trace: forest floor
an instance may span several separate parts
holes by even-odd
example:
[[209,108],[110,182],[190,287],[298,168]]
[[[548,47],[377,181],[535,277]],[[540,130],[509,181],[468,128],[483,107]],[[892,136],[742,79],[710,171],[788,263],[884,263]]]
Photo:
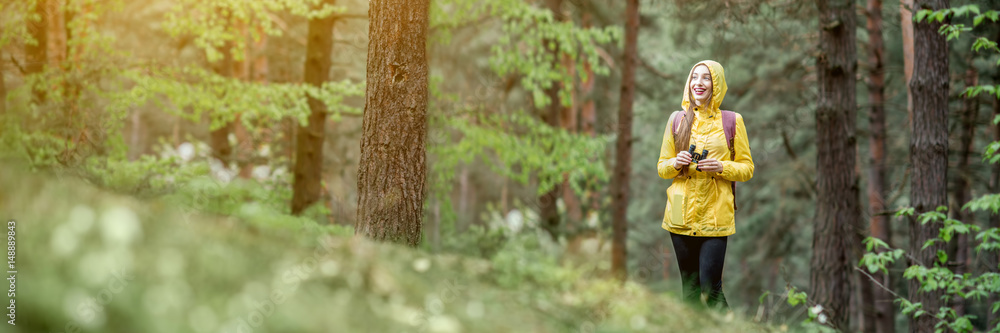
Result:
[[653,293],[636,282],[622,284],[606,279],[567,276],[547,282],[527,277],[498,284],[498,276],[512,276],[488,260],[441,254],[321,231],[307,227],[278,227],[246,222],[233,217],[192,214],[160,200],[143,200],[103,191],[79,180],[32,173],[0,165],[0,211],[16,222],[16,324],[3,331],[38,332],[633,332],[768,332],[781,330],[750,322],[738,316],[688,308],[672,297]]

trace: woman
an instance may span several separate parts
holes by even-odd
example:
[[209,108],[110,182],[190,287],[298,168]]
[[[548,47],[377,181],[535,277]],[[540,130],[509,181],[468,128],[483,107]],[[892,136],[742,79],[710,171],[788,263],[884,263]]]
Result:
[[684,89],[682,105],[683,110],[672,113],[665,131],[657,168],[660,177],[674,180],[667,190],[668,197],[662,227],[669,232],[681,274],[684,300],[695,303],[705,302],[709,307],[728,307],[722,288],[722,276],[727,238],[735,232],[734,214],[735,210],[734,182],[744,182],[752,177],[754,168],[743,118],[738,114],[718,109],[727,90],[722,66],[714,61],[702,61],[693,66]]

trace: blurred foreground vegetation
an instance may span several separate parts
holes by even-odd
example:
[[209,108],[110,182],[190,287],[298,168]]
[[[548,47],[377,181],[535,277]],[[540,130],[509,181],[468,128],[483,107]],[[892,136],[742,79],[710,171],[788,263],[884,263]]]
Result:
[[[249,204],[236,210],[258,210],[257,219],[221,216],[193,209],[190,201],[163,198],[147,201],[108,193],[70,177],[47,177],[7,165],[0,167],[0,211],[16,213],[19,269],[16,332],[322,332],[615,332],[636,331],[667,332],[771,331],[733,316],[690,309],[671,296],[656,294],[633,281],[623,285],[602,277],[597,262],[608,261],[607,255],[583,265],[557,260],[560,256],[545,251],[532,227],[507,235],[508,240],[487,259],[439,254],[352,237],[351,229],[319,225],[307,218],[267,213]],[[199,187],[187,187],[177,192],[198,192]]]

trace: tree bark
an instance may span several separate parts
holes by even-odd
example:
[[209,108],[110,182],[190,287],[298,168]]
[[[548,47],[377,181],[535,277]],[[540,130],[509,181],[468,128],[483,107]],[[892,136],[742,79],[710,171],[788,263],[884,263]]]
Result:
[[[965,223],[974,223],[974,214],[967,210],[962,209],[962,206],[972,198],[971,190],[974,173],[970,166],[970,159],[973,148],[974,137],[976,129],[976,120],[979,110],[979,98],[964,98],[960,118],[961,128],[959,154],[957,169],[957,174],[954,179],[956,184],[954,206],[950,209],[954,218]],[[957,274],[971,273],[971,262],[969,238],[967,234],[956,234],[955,239],[956,246],[954,253],[950,255],[951,260],[955,265],[953,271]],[[973,58],[969,57],[968,66],[965,76],[965,86],[970,87],[978,85],[978,72],[972,63]],[[958,316],[966,315],[966,300],[955,296],[953,308]]]
[[[869,126],[869,139],[870,161],[868,167],[868,200],[870,216],[868,229],[871,236],[891,244],[891,230],[887,216],[881,213],[886,210],[885,193],[886,128],[885,115],[885,71],[886,49],[883,41],[882,28],[882,0],[867,0],[866,25],[869,37],[868,49],[869,67],[869,81],[868,85],[870,105]],[[894,298],[889,292],[875,285],[868,278],[860,279],[862,294],[863,332],[894,333]],[[892,286],[889,275],[877,272],[872,275],[885,286]]]
[[378,240],[384,240],[416,246],[420,243],[425,192],[428,79],[426,45],[428,26],[429,0],[372,0],[370,4],[370,16],[366,98],[361,145],[361,156],[358,175],[359,199],[356,232]]
[[[3,70],[5,66],[0,66],[0,119],[6,114],[6,109],[7,91],[5,82],[4,75],[6,71]],[[0,59],[3,59],[3,53],[0,49]]]
[[[947,118],[949,87],[949,69],[948,47],[945,37],[937,32],[941,23],[925,23],[913,24],[914,36],[914,49],[922,51],[914,54],[914,73],[909,85],[912,92],[913,104],[913,121],[911,126],[910,161],[913,168],[910,197],[915,213],[910,219],[910,254],[920,261],[912,264],[922,264],[931,268],[937,259],[936,252],[944,248],[939,243],[924,250],[920,250],[926,241],[939,235],[937,225],[924,225],[918,222],[917,215],[947,205],[947,193],[948,143]],[[939,291],[931,292],[920,292],[920,282],[915,279],[909,281],[909,301],[922,303],[928,314],[910,320],[910,332],[933,332],[936,321],[934,315],[942,304],[939,300],[943,293]],[[948,7],[948,0],[916,0],[914,10],[921,9],[941,10]]]
[[908,122],[912,123],[913,119],[913,94],[911,90],[910,83],[913,75],[914,53],[914,38],[912,9],[914,4],[913,0],[900,0],[901,27],[903,48],[904,72],[904,78],[907,88],[907,106]]
[[[233,148],[238,171],[239,178],[247,179],[251,177],[253,167],[252,158],[255,149],[252,136],[243,123],[241,119],[242,113],[238,113],[231,124],[232,133],[236,139],[236,144]],[[243,55],[242,59],[233,59],[232,66],[232,77],[237,80],[242,81],[250,81],[250,70],[251,60],[250,47],[245,46],[243,49]],[[247,22],[237,19],[235,22],[235,30],[238,32],[236,37],[246,41],[249,37],[249,31]]]
[[[217,128],[210,131],[210,137],[209,144],[212,149],[212,156],[221,162],[228,169],[232,157],[233,149],[228,139],[229,134],[233,131],[233,122],[228,122]],[[222,49],[223,58],[218,63],[214,64],[213,69],[216,74],[231,79],[234,75],[233,42],[226,42]],[[231,24],[232,18],[225,14],[221,14],[225,11],[220,10],[220,15],[224,15],[226,24]]]
[[[66,0],[64,5],[62,23],[57,16],[50,17],[51,21],[57,23],[49,25],[51,29],[58,33],[50,34],[54,47],[50,49],[59,67],[69,74],[70,81],[65,83],[64,93],[67,106],[65,112],[67,120],[71,120],[78,110],[79,85],[76,81],[81,63],[81,55],[86,44],[83,40],[85,36],[85,22],[81,22],[78,29],[72,29],[72,22],[76,20],[78,16],[87,17],[87,4],[75,3],[70,0]],[[138,144],[132,142],[129,159],[133,159],[138,148]],[[137,111],[133,109],[133,134],[136,130],[136,123],[138,118]],[[68,43],[76,39],[80,39],[78,43]],[[53,13],[57,12],[59,8],[52,8]],[[72,58],[68,59],[71,54]]]
[[[210,131],[208,144],[212,147],[212,156],[228,168],[233,155],[233,147],[229,142],[229,135],[233,130],[233,122],[229,122],[224,124],[220,127]],[[220,63],[214,65],[215,73],[221,76],[229,78],[233,77],[233,68],[232,43],[227,43],[222,52],[224,55]]]
[[[581,92],[580,97],[583,102],[580,109],[580,127],[582,133],[592,138],[596,137],[596,126],[597,120],[595,98],[593,93],[595,84],[595,74],[591,65],[589,62],[583,62],[585,77],[581,79]],[[600,197],[597,190],[590,191],[584,202],[589,202],[588,207],[584,208],[580,207],[582,212],[587,212],[582,216],[589,216],[590,213],[600,209]],[[586,11],[582,14],[581,22],[584,28],[591,28],[591,16],[590,11],[593,10],[589,2],[585,2]]]
[[856,21],[853,0],[818,0],[817,4],[820,14],[820,52],[817,62],[819,97],[816,114],[817,138],[817,175],[818,195],[811,264],[811,293],[817,303],[823,305],[833,326],[842,330],[848,329],[849,320],[848,306],[850,299],[850,274],[853,263],[853,249],[856,240],[854,232],[855,222],[859,217],[859,191],[857,182],[855,122],[856,108],[855,76],[857,64],[856,53]]
[[[581,203],[569,181],[569,172],[563,173],[563,181],[561,185],[563,203],[564,203],[567,227],[570,231],[577,229],[577,225],[582,219]],[[561,107],[560,126],[569,133],[577,133],[578,113],[579,107],[577,89],[574,78],[574,83],[564,88],[571,92],[571,101],[568,107]],[[575,76],[576,70],[576,64],[567,54],[563,58],[563,67],[567,73]]]
[[[26,59],[25,70],[27,75],[35,75],[43,72],[48,59],[47,53],[48,47],[48,16],[46,11],[48,0],[36,0],[36,4],[33,12],[39,19],[38,21],[27,19],[28,32],[35,41],[35,45],[25,44]],[[39,89],[39,87],[33,87],[33,99],[35,103],[42,103],[46,98],[45,89]]]
[[[323,146],[325,139],[325,127],[328,111],[325,104],[309,95],[308,100],[310,111],[308,122],[305,126],[299,126],[297,133],[297,141],[294,171],[293,195],[291,203],[291,210],[293,214],[298,215],[305,209],[319,200],[321,192],[323,159]],[[306,59],[304,65],[305,83],[315,87],[319,87],[329,80],[329,74],[332,63],[333,30],[335,21],[334,14],[326,17],[311,19],[308,24],[308,35]],[[324,0],[320,5],[334,5],[336,0]]]
[[[1000,116],[1000,99],[992,98],[992,115],[989,119],[990,128],[992,129],[993,141],[1000,141],[1000,124],[995,124],[991,122]],[[990,183],[990,193],[1000,193],[1000,164],[993,164],[991,168],[992,172]],[[992,272],[997,272],[1000,265],[1000,256],[994,251],[988,254],[987,265],[987,271]],[[988,227],[995,228],[1000,228],[1000,214],[990,214],[989,223]],[[990,310],[987,316],[988,326],[993,326],[998,319],[998,315]],[[1000,296],[994,293],[989,296],[987,304],[992,305],[1000,300]],[[994,73],[993,82],[1000,82],[1000,73]]]
[[[74,16],[72,12],[74,5],[72,0],[65,0],[61,3],[58,1],[50,1],[46,10],[48,25],[47,31],[48,35],[48,55],[52,60],[53,65],[57,67],[63,67],[63,62],[67,60],[67,55],[69,52],[68,41],[72,36],[69,26]],[[80,3],[75,5],[82,8]]]
[[[539,216],[542,227],[547,231],[553,239],[558,239],[558,229],[560,221],[557,204],[558,199],[561,193],[561,184],[556,184],[548,191],[539,197]],[[546,124],[554,128],[559,128],[561,111],[562,107],[558,92],[559,83],[553,82],[552,86],[545,91],[546,95],[550,101],[546,108],[542,117]],[[555,20],[560,20],[562,0],[546,0],[546,8],[553,12]],[[559,66],[559,47],[557,44],[554,49],[549,49],[548,51],[552,58],[552,66],[556,67]],[[550,44],[556,44],[556,41],[547,41],[544,43],[547,48]]]
[[639,0],[627,0],[626,10],[625,41],[623,72],[619,106],[616,146],[616,161],[612,179],[613,221],[612,266],[612,273],[623,281],[627,278],[627,251],[626,247],[628,226],[627,211],[629,200],[629,178],[631,171],[631,154],[633,103],[635,92],[635,67],[637,63],[637,40],[639,29]]

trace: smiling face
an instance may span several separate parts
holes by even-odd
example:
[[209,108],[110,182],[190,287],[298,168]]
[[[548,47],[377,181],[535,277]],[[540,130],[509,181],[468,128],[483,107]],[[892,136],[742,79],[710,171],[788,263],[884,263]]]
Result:
[[712,77],[708,67],[704,65],[699,65],[694,70],[690,79],[690,84],[689,86],[691,94],[695,101],[696,105],[700,106],[708,102],[712,94]]

